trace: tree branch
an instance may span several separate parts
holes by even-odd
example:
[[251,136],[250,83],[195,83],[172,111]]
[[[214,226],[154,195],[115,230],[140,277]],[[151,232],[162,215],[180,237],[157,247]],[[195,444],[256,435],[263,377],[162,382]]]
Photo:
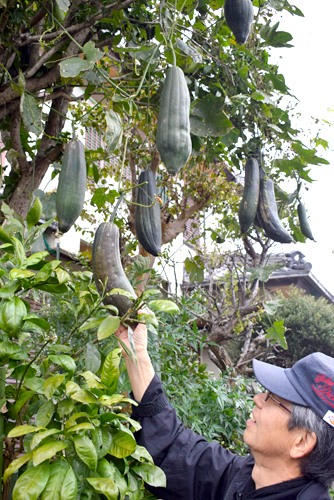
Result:
[[21,123],[21,117],[20,112],[18,106],[13,112],[11,116],[10,125],[10,135],[12,147],[18,154],[18,162],[19,168],[21,173],[25,171],[28,167],[28,163],[22,146],[20,129]]

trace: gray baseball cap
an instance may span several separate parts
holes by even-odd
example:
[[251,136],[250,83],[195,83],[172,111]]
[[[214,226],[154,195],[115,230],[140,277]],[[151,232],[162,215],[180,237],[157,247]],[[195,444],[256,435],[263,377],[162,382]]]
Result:
[[253,367],[255,376],[260,384],[266,389],[276,395],[293,403],[306,406],[313,410],[316,414],[334,428],[334,358],[318,352],[309,355],[301,359],[294,364],[292,368],[285,369],[253,359]]

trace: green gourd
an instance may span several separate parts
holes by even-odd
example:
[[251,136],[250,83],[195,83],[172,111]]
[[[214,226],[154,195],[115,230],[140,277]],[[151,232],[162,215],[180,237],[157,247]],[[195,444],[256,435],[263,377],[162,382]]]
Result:
[[156,256],[161,252],[161,240],[162,236],[161,231],[161,224],[160,209],[158,201],[156,201],[157,193],[157,189],[154,175],[151,170],[145,170],[140,173],[138,184],[145,182],[147,183],[137,188],[137,196],[135,214],[135,228],[138,241],[149,254]]
[[251,0],[225,0],[224,10],[226,22],[229,27],[232,31],[235,37],[238,44],[240,45],[244,44],[247,40],[250,33],[254,15],[253,9],[253,5]]
[[257,213],[258,221],[268,237],[277,242],[286,243],[290,243],[294,240],[284,227],[279,219],[274,190],[274,182],[268,176],[260,179],[260,186],[259,201]]
[[243,196],[239,206],[239,212],[238,210],[240,229],[243,234],[248,231],[254,222],[256,215],[259,197],[260,177],[259,166],[257,160],[254,158],[248,158],[245,167],[245,176]]
[[56,207],[58,223],[58,228],[61,233],[65,233],[70,229],[81,213],[84,203],[86,188],[86,180],[87,176],[85,156],[85,152],[84,147],[80,140],[74,138],[66,144],[60,173],[56,198]]
[[298,210],[298,214],[300,227],[302,233],[305,237],[314,241],[314,238],[308,221],[305,206],[302,202],[299,202],[297,210]]
[[192,145],[190,133],[190,96],[184,74],[180,67],[173,66],[168,69],[162,91],[156,138],[157,149],[166,168],[169,174],[175,175],[188,161],[192,150]]
[[[92,266],[95,284],[101,296],[103,292],[107,293],[116,288],[121,289],[131,294],[135,300],[136,294],[127,277],[122,266],[120,255],[119,242],[119,228],[112,222],[103,222],[98,228],[95,234],[94,238],[92,254]],[[126,312],[133,304],[133,300],[121,294],[114,294],[104,298],[103,302],[107,305],[114,305],[118,310],[120,316],[123,316]]]

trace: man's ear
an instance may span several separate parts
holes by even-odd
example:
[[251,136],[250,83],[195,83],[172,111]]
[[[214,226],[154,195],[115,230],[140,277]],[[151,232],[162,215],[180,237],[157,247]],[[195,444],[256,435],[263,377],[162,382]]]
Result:
[[291,448],[290,453],[290,457],[294,459],[298,459],[303,457],[309,454],[313,449],[316,444],[317,440],[316,434],[307,430],[303,429],[299,429],[299,432],[297,432],[295,440]]

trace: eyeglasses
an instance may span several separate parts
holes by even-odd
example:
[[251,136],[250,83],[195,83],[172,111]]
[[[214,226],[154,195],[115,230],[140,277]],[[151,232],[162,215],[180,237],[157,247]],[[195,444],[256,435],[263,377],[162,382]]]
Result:
[[279,401],[279,400],[275,398],[271,392],[268,392],[265,400],[266,402],[270,398],[276,403],[291,414],[291,411]]

